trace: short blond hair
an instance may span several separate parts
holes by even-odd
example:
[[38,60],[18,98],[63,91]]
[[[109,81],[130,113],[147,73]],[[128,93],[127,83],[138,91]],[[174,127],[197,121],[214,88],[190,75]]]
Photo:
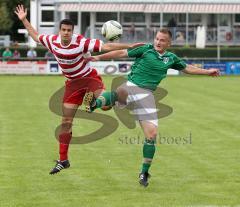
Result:
[[166,28],[161,28],[158,32],[165,34],[168,34],[170,38],[171,40],[172,38],[172,34],[170,30]]

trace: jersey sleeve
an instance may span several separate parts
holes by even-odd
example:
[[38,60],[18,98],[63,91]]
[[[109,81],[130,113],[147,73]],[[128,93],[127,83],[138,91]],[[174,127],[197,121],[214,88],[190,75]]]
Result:
[[103,43],[102,41],[98,39],[93,39],[87,38],[82,41],[84,41],[83,48],[83,53],[94,52],[101,52],[102,45]]
[[182,59],[177,56],[175,56],[174,59],[174,64],[172,66],[173,69],[181,71],[179,70],[182,70],[186,68],[186,64]]
[[42,34],[38,35],[39,44],[40,42],[41,44],[52,52],[52,48],[51,44],[53,36],[54,35],[45,35]]
[[141,57],[146,51],[150,49],[151,46],[149,45],[144,45],[139,47],[133,48],[131,48],[127,49],[128,57]]

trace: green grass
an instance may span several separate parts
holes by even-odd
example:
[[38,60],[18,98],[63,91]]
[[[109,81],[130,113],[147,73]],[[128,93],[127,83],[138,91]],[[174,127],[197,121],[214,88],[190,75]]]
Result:
[[[166,144],[158,145],[151,171],[152,176],[149,187],[145,189],[139,186],[137,178],[142,157],[142,146],[138,144],[122,144],[120,140],[127,136],[132,138],[143,135],[139,127],[130,131],[120,123],[118,130],[109,136],[96,142],[84,145],[71,145],[70,152],[71,167],[54,176],[48,175],[49,171],[54,165],[53,160],[58,157],[58,146],[54,136],[54,130],[59,125],[61,118],[50,111],[48,107],[49,98],[63,83],[63,77],[23,76],[0,76],[0,206],[27,206],[31,207],[46,206],[120,207],[192,206],[209,205],[228,206],[240,205],[240,126],[240,104],[239,89],[240,77],[222,77],[218,78],[202,77],[169,77],[160,85],[169,92],[162,102],[171,106],[174,110],[171,115],[159,121],[159,132],[166,137],[184,137],[192,135],[192,144]],[[74,134],[82,135],[94,130],[101,125],[81,119],[75,119]],[[103,77],[108,89],[111,83],[111,77]],[[107,112],[107,114],[116,118],[112,111]]]

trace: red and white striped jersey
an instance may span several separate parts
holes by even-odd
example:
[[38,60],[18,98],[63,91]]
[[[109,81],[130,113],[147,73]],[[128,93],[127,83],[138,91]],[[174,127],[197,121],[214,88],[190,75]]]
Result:
[[39,42],[53,53],[65,77],[71,79],[78,77],[83,77],[90,73],[91,71],[90,63],[85,63],[84,58],[89,56],[91,51],[92,52],[99,52],[101,51],[102,41],[97,39],[92,39],[86,38],[81,35],[73,34],[71,42],[68,46],[63,46],[61,43],[61,39],[60,35],[40,35],[38,36]]

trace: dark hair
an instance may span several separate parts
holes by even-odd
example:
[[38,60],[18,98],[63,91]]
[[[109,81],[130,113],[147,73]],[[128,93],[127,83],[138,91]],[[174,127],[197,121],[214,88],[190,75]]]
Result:
[[69,19],[64,19],[62,20],[61,20],[59,25],[59,29],[61,29],[62,24],[67,25],[71,25],[73,30],[74,28],[74,23]]
[[171,31],[166,28],[163,28],[158,31],[161,33],[168,34],[171,40],[172,37],[172,35]]

